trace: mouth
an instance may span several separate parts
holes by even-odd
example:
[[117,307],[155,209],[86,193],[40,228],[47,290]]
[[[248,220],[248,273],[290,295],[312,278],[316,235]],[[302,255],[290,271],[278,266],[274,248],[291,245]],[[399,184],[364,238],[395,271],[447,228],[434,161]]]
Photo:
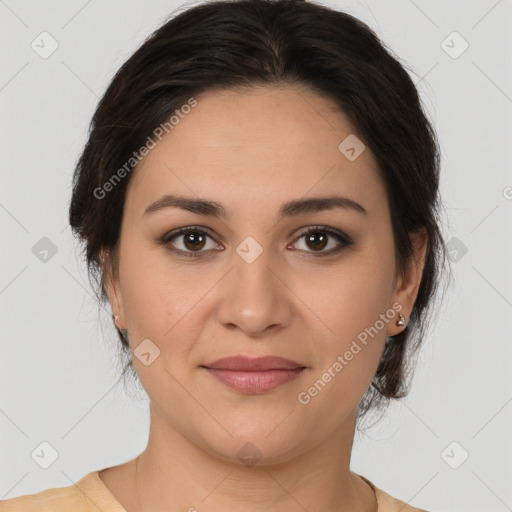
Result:
[[294,379],[304,371],[306,367],[290,360],[275,356],[269,356],[257,358],[252,358],[241,356],[224,358],[202,366],[209,374],[229,387],[246,394],[261,394],[276,388]]

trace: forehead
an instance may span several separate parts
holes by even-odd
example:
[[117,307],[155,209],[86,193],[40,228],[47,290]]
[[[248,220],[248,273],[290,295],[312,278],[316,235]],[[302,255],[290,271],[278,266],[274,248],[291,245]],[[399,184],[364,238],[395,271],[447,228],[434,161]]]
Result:
[[272,202],[280,203],[306,196],[342,194],[371,209],[372,205],[385,201],[385,192],[377,170],[377,164],[368,147],[364,147],[347,117],[330,100],[302,87],[294,86],[273,86],[269,87],[255,87],[244,91],[228,89],[208,92],[196,97],[197,104],[175,119],[174,127],[158,141],[138,165],[128,188],[126,199],[135,210],[142,212],[149,203],[168,193],[211,198],[228,206],[231,212],[243,214],[243,210],[269,208]]

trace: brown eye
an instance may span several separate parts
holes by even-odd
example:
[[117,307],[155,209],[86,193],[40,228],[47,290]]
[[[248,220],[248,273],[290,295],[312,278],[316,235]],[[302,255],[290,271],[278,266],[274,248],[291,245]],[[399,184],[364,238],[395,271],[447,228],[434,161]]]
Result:
[[[165,235],[162,240],[162,245],[171,245],[170,250],[189,256],[200,256],[202,253],[212,249],[215,250],[218,246],[211,235],[202,229],[191,227],[187,228],[184,228],[176,232]],[[212,241],[210,246],[208,248],[208,238]]]
[[[213,250],[221,250],[211,234],[204,228],[199,228],[191,226],[174,232],[169,233],[162,238],[161,243],[165,246],[169,246],[169,250],[181,255],[194,257],[205,256]],[[333,254],[349,246],[353,243],[351,238],[341,232],[335,231],[321,227],[313,227],[299,236],[298,240],[304,239],[305,249],[299,247],[299,250],[321,256]],[[296,248],[297,242],[290,247]],[[211,244],[208,248],[208,240],[211,240]],[[328,246],[330,250],[325,250]]]
[[312,244],[307,246],[316,249],[320,250],[324,249],[327,244],[327,241],[329,237],[328,234],[326,237],[325,233],[319,232],[314,232],[306,235],[306,244]]
[[[330,229],[319,227],[313,227],[299,236],[299,240],[304,239],[304,244],[307,249],[298,248],[306,252],[315,253],[319,256],[332,254],[352,244],[352,240],[346,235],[340,232],[334,231]],[[329,250],[324,250],[327,246],[331,246]],[[295,242],[294,246],[298,244]]]
[[205,236],[201,233],[197,232],[190,232],[183,235],[183,242],[185,247],[190,250],[201,249],[204,247],[205,240]]

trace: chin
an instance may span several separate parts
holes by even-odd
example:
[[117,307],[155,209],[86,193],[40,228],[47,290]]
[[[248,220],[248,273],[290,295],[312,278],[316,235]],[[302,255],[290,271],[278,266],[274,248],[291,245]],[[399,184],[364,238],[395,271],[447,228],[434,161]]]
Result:
[[290,443],[284,443],[282,439],[278,439],[271,443],[264,434],[259,438],[254,438],[250,439],[246,438],[236,437],[229,443],[226,442],[209,444],[209,453],[227,462],[233,463],[242,467],[252,468],[253,467],[266,467],[273,466],[285,463],[291,460],[301,453],[304,448],[297,445],[295,441]]
[[259,418],[256,422],[253,415],[241,415],[230,421],[224,421],[223,426],[233,435],[231,436],[220,427],[198,433],[201,439],[200,444],[202,448],[210,454],[225,461],[248,467],[276,465],[287,462],[310,449],[314,441],[313,432],[309,432],[297,423],[297,418],[292,422],[290,417],[284,421],[286,413],[277,422],[273,416],[267,419]]

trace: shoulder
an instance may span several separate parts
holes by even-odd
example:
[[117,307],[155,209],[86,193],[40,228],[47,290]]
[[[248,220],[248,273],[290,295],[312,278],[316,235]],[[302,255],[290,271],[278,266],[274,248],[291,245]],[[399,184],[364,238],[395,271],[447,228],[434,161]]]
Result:
[[392,496],[381,489],[377,487],[369,480],[361,475],[359,475],[362,479],[366,481],[374,491],[377,499],[378,507],[378,512],[429,512],[425,510],[413,507],[399,499]]
[[51,488],[35,493],[0,501],[0,512],[95,512],[100,508],[103,512],[123,512],[124,510],[103,485],[98,475],[98,470],[84,476],[77,482],[69,486],[56,488]]
[[381,489],[377,489],[376,492],[378,504],[378,512],[428,512],[427,510],[414,507],[390,495]]
[[71,486],[66,487],[46,489],[37,493],[25,495],[5,500],[0,501],[0,512],[45,512],[50,510],[53,512],[58,512],[66,510],[73,510],[77,512],[85,512],[89,510],[81,495]]

